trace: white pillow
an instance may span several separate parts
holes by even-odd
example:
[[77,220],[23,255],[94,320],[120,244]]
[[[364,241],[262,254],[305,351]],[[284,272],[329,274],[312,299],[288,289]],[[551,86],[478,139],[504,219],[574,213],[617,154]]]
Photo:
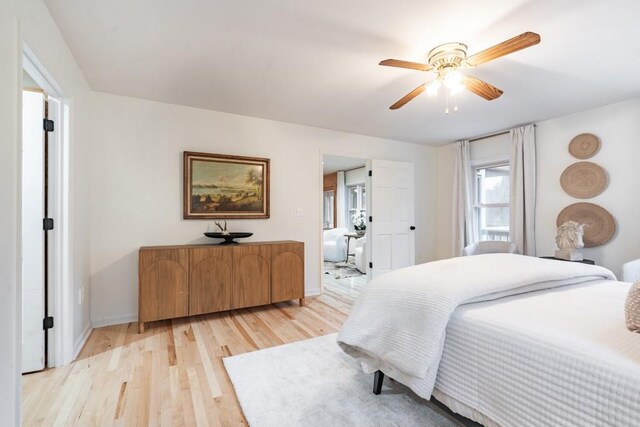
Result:
[[633,285],[631,287],[626,300],[625,307],[626,324],[627,328],[631,331],[640,333],[640,280]]

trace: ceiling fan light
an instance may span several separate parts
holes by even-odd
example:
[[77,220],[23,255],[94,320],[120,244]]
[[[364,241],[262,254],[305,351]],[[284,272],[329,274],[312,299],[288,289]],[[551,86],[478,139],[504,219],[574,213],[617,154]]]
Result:
[[465,87],[462,83],[458,83],[454,85],[453,85],[450,87],[449,88],[451,95],[456,95],[462,92],[465,88]]
[[442,84],[440,80],[441,79],[437,79],[433,81],[427,86],[426,91],[428,96],[437,96],[439,90]]
[[462,78],[462,74],[457,70],[451,70],[445,74],[444,79],[444,84],[448,89],[453,90],[458,88],[461,84]]

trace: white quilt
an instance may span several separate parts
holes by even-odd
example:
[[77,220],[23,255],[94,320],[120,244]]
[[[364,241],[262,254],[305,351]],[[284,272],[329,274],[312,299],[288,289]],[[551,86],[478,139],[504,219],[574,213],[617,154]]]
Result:
[[421,397],[427,398],[431,396],[444,344],[446,327],[453,312],[461,304],[471,301],[489,300],[513,294],[574,284],[597,279],[615,279],[615,275],[605,268],[578,263],[570,263],[511,254],[487,254],[477,256],[456,258],[419,265],[387,273],[371,281],[354,305],[349,317],[338,335],[338,343],[345,352],[361,361],[366,371],[371,372],[379,369],[413,389]]
[[592,282],[518,295],[492,301],[460,306],[454,313],[447,327],[447,335],[433,395],[453,410],[486,426],[640,426],[640,335],[626,330],[623,307],[630,283],[597,280]]

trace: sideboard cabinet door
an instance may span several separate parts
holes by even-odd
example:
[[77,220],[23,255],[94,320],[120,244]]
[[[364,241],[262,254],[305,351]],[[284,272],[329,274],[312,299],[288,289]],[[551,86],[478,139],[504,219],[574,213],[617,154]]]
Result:
[[271,303],[304,298],[304,244],[300,242],[274,244],[272,247],[271,270]]
[[271,245],[249,246],[244,246],[240,245],[232,247],[233,255],[233,285],[232,308],[239,308],[270,304],[270,263]]
[[143,322],[188,316],[189,286],[188,270],[189,266],[189,249],[167,249],[165,250],[157,250],[139,251],[139,319]]
[[189,304],[189,315],[193,315],[223,311],[231,309],[232,301],[232,268],[233,264],[232,251],[223,247],[204,247],[190,249],[190,281]]

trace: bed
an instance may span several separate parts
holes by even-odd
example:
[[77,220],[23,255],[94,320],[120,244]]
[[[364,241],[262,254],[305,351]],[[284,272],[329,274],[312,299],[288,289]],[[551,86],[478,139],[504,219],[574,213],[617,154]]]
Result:
[[[515,255],[500,254],[469,257],[440,265],[424,267],[416,266],[378,282],[372,281],[372,286],[359,299],[338,338],[338,343],[349,354],[361,360],[367,372],[382,372],[406,385],[423,398],[435,397],[455,412],[487,426],[589,425],[614,426],[640,425],[640,335],[627,331],[624,320],[624,300],[630,284],[616,281],[614,276],[605,269]],[[396,289],[385,311],[377,303],[394,285]],[[441,336],[430,325],[441,321],[446,318]],[[427,276],[436,272],[440,274],[437,287]],[[426,308],[439,313],[435,318],[422,315]],[[378,312],[379,322],[372,321],[369,314]],[[415,339],[423,336],[431,337],[426,340]]]

